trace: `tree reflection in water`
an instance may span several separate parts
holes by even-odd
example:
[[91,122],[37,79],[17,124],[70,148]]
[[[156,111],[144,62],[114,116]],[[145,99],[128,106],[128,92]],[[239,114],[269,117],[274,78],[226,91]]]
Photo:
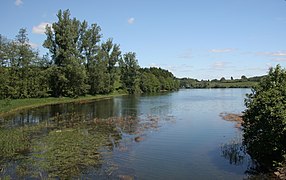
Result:
[[247,156],[245,147],[242,144],[242,142],[240,138],[236,138],[231,141],[227,143],[222,145],[221,148],[221,154],[225,159],[229,160],[229,163],[233,165],[241,165],[245,163],[246,163],[246,156]]
[[238,166],[247,164],[247,169],[245,172],[246,176],[247,174],[247,179],[271,179],[276,178],[272,174],[268,173],[267,170],[262,167],[254,160],[248,155],[246,147],[243,145],[243,141],[240,136],[235,138],[229,142],[222,145],[221,148],[221,156],[228,160],[229,164]]
[[[114,148],[120,148],[122,136],[130,136],[134,142],[134,137],[140,137],[146,130],[158,128],[159,117],[153,116],[149,116],[145,118],[139,118],[135,116],[115,117],[104,119],[97,118],[91,119],[76,113],[68,113],[66,114],[58,114],[54,117],[44,122],[39,123],[35,125],[31,125],[12,127],[8,129],[0,128],[0,142],[2,146],[0,148],[0,178],[10,178],[14,179],[29,178],[54,178],[65,179],[76,178],[89,173],[89,171],[95,171],[100,170],[104,162],[103,156],[112,152]],[[113,164],[106,170],[110,175],[114,169]]]

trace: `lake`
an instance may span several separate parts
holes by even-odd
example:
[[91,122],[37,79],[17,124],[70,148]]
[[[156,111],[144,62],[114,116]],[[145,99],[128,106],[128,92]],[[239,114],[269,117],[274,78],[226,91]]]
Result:
[[234,113],[240,113],[245,109],[244,104],[245,93],[250,93],[250,89],[183,89],[176,92],[154,95],[124,96],[82,103],[72,103],[46,106],[22,111],[0,118],[0,179],[9,177],[13,179],[26,178],[59,178],[112,179],[242,179],[247,177],[246,171],[252,166],[251,159],[241,147],[241,141],[242,133],[240,129],[235,128],[235,123],[223,120],[220,116],[221,112]]

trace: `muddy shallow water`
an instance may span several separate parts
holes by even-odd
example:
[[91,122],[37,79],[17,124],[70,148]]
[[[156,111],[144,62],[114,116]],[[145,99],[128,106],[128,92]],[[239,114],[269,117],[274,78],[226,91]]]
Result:
[[223,121],[219,113],[226,112],[240,114],[244,109],[244,102],[245,94],[251,91],[247,89],[189,89],[176,92],[157,95],[131,96],[125,96],[85,103],[73,103],[47,106],[18,112],[8,116],[0,118],[0,178],[9,177],[14,179],[23,178],[76,178],[105,179],[109,178],[126,179],[242,179],[247,177],[246,173],[252,166],[250,157],[246,154],[241,146],[241,129],[234,128],[235,122]]

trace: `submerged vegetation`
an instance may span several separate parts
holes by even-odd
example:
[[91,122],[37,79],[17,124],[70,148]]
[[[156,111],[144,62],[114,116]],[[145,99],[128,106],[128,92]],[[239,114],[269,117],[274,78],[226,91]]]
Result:
[[[158,128],[160,118],[156,116],[148,116],[139,118],[131,116],[121,117],[112,117],[105,119],[91,119],[86,116],[72,113],[57,115],[45,121],[34,124],[27,124],[23,126],[12,126],[3,122],[0,127],[0,178],[41,178],[58,178],[62,179],[77,178],[88,174],[95,171],[100,175],[107,177],[112,175],[116,169],[114,164],[109,165],[104,162],[104,158],[113,151],[114,147],[127,152],[126,142],[139,142],[144,140],[143,135],[146,131]],[[119,143],[123,136],[125,137],[124,143]],[[171,120],[170,117],[166,117],[166,120]],[[127,136],[131,141],[127,140]]]

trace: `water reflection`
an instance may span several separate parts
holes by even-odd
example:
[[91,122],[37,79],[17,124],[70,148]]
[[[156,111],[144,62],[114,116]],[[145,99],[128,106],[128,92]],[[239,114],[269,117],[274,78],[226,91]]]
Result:
[[221,148],[221,155],[230,162],[229,163],[229,164],[234,165],[238,165],[238,166],[243,164],[247,162],[248,162],[246,150],[244,146],[243,147],[241,138],[236,138],[227,143],[222,145]]
[[7,115],[1,118],[0,125],[8,121],[6,125],[13,126],[21,126],[27,124],[36,124],[58,115],[74,113],[80,116],[84,116],[85,119],[101,118],[105,118],[117,116],[136,116],[138,111],[137,106],[137,98],[130,98],[129,96],[123,97],[108,99],[103,100],[84,103],[74,103],[58,104],[52,105],[36,108],[25,110],[20,111],[13,114]]
[[245,174],[247,175],[247,179],[277,179],[272,175],[274,174],[267,174],[267,171],[259,166],[256,162],[257,161],[252,160],[250,156],[248,155],[246,151],[246,147],[243,145],[241,137],[237,137],[227,143],[223,144],[221,147],[221,156],[228,160],[230,165],[241,166],[247,164],[247,169],[246,167]]
[[87,175],[91,172],[98,172],[97,177],[101,173],[103,163],[104,165],[103,177],[110,176],[116,169],[113,164],[105,164],[103,157],[107,157],[107,154],[113,152],[114,148],[127,149],[128,144],[120,143],[122,136],[125,136],[125,143],[128,135],[132,141],[140,142],[138,139],[143,139],[141,136],[146,130],[158,127],[159,119],[153,116],[148,116],[147,119],[132,116],[110,117],[106,119],[102,118],[96,118],[90,119],[89,114],[85,115],[73,112],[71,113],[56,113],[54,117],[36,124],[32,124],[21,126],[15,126],[7,128],[0,128],[0,169],[1,171],[0,178],[11,178],[15,179],[22,178],[29,178],[33,177],[42,179],[51,178],[69,179]]
[[[231,123],[224,121],[218,116],[220,112],[240,113],[243,109],[243,99],[248,90],[237,89],[213,90],[186,90],[162,95],[150,96],[126,96],[85,103],[74,103],[48,106],[24,111],[2,118],[0,128],[0,143],[6,146],[0,146],[0,178],[10,177],[16,179],[34,178],[38,179],[59,178],[67,179],[76,178],[104,179],[111,178],[117,179],[123,177],[153,179],[207,179],[211,178],[216,179],[243,179],[249,162],[247,157],[243,157],[244,150],[239,147],[240,141],[225,143],[237,135]],[[222,146],[218,145],[224,142]]]

